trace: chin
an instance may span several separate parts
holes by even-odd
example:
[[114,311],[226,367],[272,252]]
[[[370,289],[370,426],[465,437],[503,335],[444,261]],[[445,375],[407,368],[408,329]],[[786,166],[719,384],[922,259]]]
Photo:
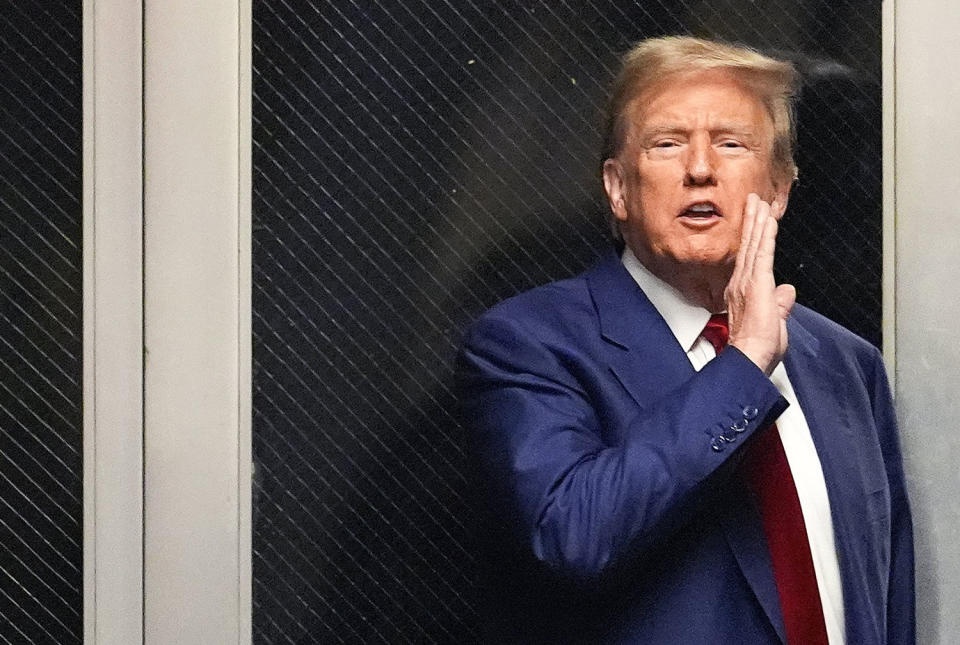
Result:
[[698,266],[706,268],[713,268],[732,267],[735,262],[736,255],[728,251],[706,250],[689,252],[676,256],[675,261],[679,264],[690,266]]

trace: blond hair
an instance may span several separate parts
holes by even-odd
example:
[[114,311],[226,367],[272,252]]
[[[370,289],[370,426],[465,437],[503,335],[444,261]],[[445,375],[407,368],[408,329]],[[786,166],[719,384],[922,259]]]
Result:
[[772,162],[774,173],[779,180],[793,181],[798,173],[793,157],[796,138],[793,102],[796,92],[797,74],[791,63],[771,58],[747,47],[685,36],[669,36],[647,39],[639,42],[623,56],[620,71],[613,82],[605,126],[601,165],[606,159],[615,158],[620,152],[627,134],[626,112],[631,102],[655,84],[673,75],[717,69],[730,70],[759,98],[771,117],[774,129]]

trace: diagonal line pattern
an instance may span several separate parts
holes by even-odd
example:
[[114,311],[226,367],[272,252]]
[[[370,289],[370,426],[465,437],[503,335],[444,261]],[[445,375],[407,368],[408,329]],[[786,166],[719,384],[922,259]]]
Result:
[[[608,245],[597,183],[600,113],[619,53],[645,36],[680,32],[738,41],[793,57],[804,74],[798,159],[801,171],[779,246],[781,277],[796,284],[802,300],[876,343],[880,343],[880,15],[877,1],[773,0],[762,14],[751,0],[552,1],[354,0],[266,0],[253,4],[253,73],[254,597],[253,636],[256,643],[466,643],[478,640],[479,623],[468,456],[452,393],[452,363],[461,331],[477,314],[505,296],[583,270]],[[819,244],[826,229],[836,244]]]
[[0,87],[0,643],[79,643],[82,638],[81,277],[81,2],[48,3],[28,0],[0,6]]

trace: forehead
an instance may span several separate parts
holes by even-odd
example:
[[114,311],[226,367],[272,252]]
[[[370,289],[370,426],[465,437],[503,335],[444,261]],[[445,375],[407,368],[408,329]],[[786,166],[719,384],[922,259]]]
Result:
[[692,129],[696,128],[723,129],[731,128],[773,138],[773,123],[772,118],[759,96],[744,80],[731,71],[719,69],[670,75],[642,90],[630,103],[626,115],[632,129]]

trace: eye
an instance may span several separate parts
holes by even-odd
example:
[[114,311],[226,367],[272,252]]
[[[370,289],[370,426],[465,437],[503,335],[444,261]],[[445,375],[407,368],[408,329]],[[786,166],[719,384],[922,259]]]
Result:
[[731,149],[743,148],[744,146],[742,143],[736,140],[725,140],[720,143],[720,147]]
[[679,144],[674,140],[662,140],[655,143],[655,147],[660,148],[669,148],[674,147]]

